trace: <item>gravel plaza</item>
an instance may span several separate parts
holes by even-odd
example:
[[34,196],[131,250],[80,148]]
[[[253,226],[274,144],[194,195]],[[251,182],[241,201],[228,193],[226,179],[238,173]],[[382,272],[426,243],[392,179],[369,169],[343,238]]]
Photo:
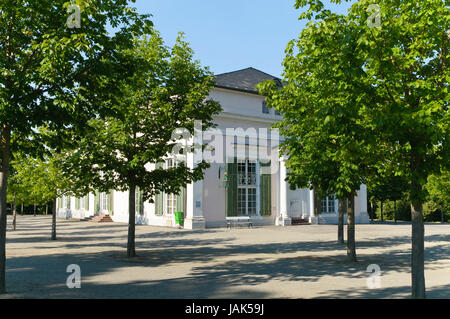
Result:
[[[50,241],[51,216],[18,216],[17,231],[10,231],[12,219],[8,219],[6,254],[7,262],[6,276],[7,294],[2,298],[161,298],[165,299],[292,298],[410,298],[411,225],[405,224],[372,224],[356,226],[356,239],[358,262],[353,264],[346,261],[346,246],[337,243],[337,225],[311,225],[284,227],[273,226],[248,228],[189,230],[149,226],[136,226],[136,250],[139,257],[126,259],[127,224],[117,223],[97,223],[58,219],[57,224],[58,241]],[[450,298],[450,224],[425,224],[425,271],[427,298]],[[67,272],[67,266],[77,264],[81,271],[81,288],[68,289],[67,278],[72,274]],[[372,264],[378,265],[381,271],[380,288],[369,288],[367,267]]]

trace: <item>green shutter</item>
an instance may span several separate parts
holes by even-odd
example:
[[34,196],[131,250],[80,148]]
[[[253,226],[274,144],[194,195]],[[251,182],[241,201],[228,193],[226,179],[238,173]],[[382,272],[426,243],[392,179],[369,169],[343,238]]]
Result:
[[80,199],[79,198],[75,198],[75,209],[78,210],[80,209]]
[[162,216],[163,214],[163,197],[164,199],[163,193],[159,193],[156,195],[155,202],[155,211],[157,216]]
[[[260,206],[261,216],[271,216],[271,175],[269,174],[261,174],[260,177]],[[261,167],[270,167],[271,163],[270,162],[268,163],[261,163]]]
[[108,211],[110,215],[114,215],[114,190],[111,190],[108,195]]
[[100,212],[100,194],[98,190],[95,191],[94,208],[94,213],[97,214]]
[[144,215],[144,199],[142,190],[140,190],[139,193],[139,200],[140,202],[139,207],[140,211],[140,215]]
[[67,208],[70,209],[71,207],[71,197],[69,196],[67,196]]
[[184,205],[184,188],[181,188],[180,193],[177,195],[176,200],[176,211],[179,212],[184,212],[185,214]]
[[226,201],[227,207],[227,217],[238,216],[237,201],[238,186],[237,165],[237,158],[235,158],[233,163],[227,163],[227,174],[228,178],[227,187],[227,197]]
[[88,211],[89,209],[89,195],[90,194],[86,195],[84,199],[85,201],[85,210]]
[[63,197],[61,196],[58,200],[58,208],[61,208],[59,209],[63,208]]

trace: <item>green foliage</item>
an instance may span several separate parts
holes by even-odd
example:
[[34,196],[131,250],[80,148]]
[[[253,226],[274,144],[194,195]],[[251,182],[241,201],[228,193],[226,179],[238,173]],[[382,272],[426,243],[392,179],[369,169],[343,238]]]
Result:
[[[64,0],[43,0],[37,1],[15,0],[2,0],[0,14],[0,185],[0,294],[5,293],[5,261],[6,199],[8,172],[11,157],[19,151],[33,157],[42,157],[46,150],[44,143],[52,149],[60,149],[65,143],[76,141],[69,138],[82,133],[85,124],[88,119],[108,113],[111,106],[100,101],[106,101],[114,90],[114,74],[119,74],[118,69],[127,74],[127,64],[121,62],[114,49],[118,47],[125,48],[132,46],[133,35],[140,35],[147,31],[152,24],[148,17],[137,14],[135,10],[128,6],[128,0],[76,0],[81,10],[81,28],[69,28],[66,23],[69,16],[67,9],[71,2]],[[45,125],[50,131],[59,132],[53,135],[40,135],[35,129]],[[109,25],[118,31],[111,35],[107,31]]]
[[[17,140],[34,136],[37,141],[40,137],[32,128],[48,123],[50,130],[59,129],[59,134],[53,136],[52,143],[61,144],[69,128],[81,127],[89,117],[100,112],[97,101],[104,98],[112,88],[107,88],[102,84],[104,78],[111,72],[105,62],[105,58],[111,61],[115,53],[112,49],[118,46],[126,47],[131,45],[132,34],[142,34],[151,24],[147,16],[140,16],[135,10],[128,8],[128,0],[82,0],[75,2],[81,7],[81,28],[69,29],[66,24],[68,16],[67,6],[71,3],[65,0],[45,1],[3,0],[1,5],[0,22],[0,124],[12,131],[13,137]],[[114,35],[107,34],[107,24],[119,29]],[[42,151],[38,142],[28,146],[39,147],[38,153]]]
[[[383,201],[383,220],[394,221],[395,217],[395,205],[397,210],[397,221],[411,221],[411,205],[409,200],[406,195],[405,197],[398,200],[394,204],[394,201]],[[381,220],[381,203],[377,202],[375,206],[376,209],[375,214],[375,218]]]
[[15,199],[17,205],[20,204],[28,205],[31,204],[31,198],[30,189],[23,179],[24,175],[21,171],[20,163],[14,163],[14,161],[10,167],[10,177],[8,180],[8,186],[7,203],[13,204]]
[[385,177],[381,175],[376,175],[368,180],[368,198],[371,200],[380,201],[393,200],[391,201],[398,200],[404,198],[410,187],[409,183],[404,177],[400,176],[389,176]]
[[114,97],[113,113],[103,118],[93,119],[87,122],[87,134],[62,160],[64,169],[76,183],[80,192],[105,191],[112,189],[124,191],[139,187],[144,199],[151,200],[158,192],[176,193],[189,182],[201,179],[208,163],[202,162],[192,171],[181,162],[177,167],[167,169],[159,168],[151,171],[148,165],[163,162],[178,142],[172,135],[175,129],[185,128],[190,134],[194,134],[196,120],[203,121],[203,130],[212,126],[212,117],[220,111],[220,105],[216,102],[206,99],[213,85],[213,76],[208,70],[200,66],[198,62],[193,60],[193,53],[181,34],[172,48],[166,47],[158,33],[154,30],[151,35],[134,39],[134,48],[121,51],[121,57],[136,66],[130,76],[124,76],[117,82]]
[[63,194],[70,192],[71,183],[63,174],[58,164],[58,156],[42,159],[29,157],[29,156],[16,154],[16,158],[11,163],[13,174],[9,180],[8,191],[8,202],[13,203],[15,194],[16,198],[16,202],[26,206],[35,204],[40,205],[47,204]]
[[430,219],[441,221],[441,212],[443,212],[446,220],[450,220],[450,171],[446,170],[442,170],[441,174],[436,174],[432,175],[428,178],[428,182],[426,186],[429,195],[428,196],[429,201],[428,204],[429,212],[427,215],[431,216],[428,218]]
[[323,21],[315,23],[310,22],[307,28],[302,31],[298,39],[289,43],[286,52],[286,57],[283,63],[284,71],[285,85],[280,91],[273,82],[266,82],[259,86],[261,93],[268,96],[268,105],[282,112],[283,120],[277,125],[285,138],[280,149],[289,154],[287,165],[289,170],[288,181],[293,187],[313,187],[320,191],[321,196],[334,193],[340,198],[346,198],[357,191],[365,180],[370,165],[382,149],[374,146],[374,134],[364,124],[364,114],[359,111],[362,107],[361,88],[350,81],[353,77],[360,76],[357,66],[358,61],[354,51],[356,43],[352,42],[349,34],[347,18],[339,15],[330,15]]
[[291,156],[289,181],[299,186],[317,183],[322,188],[339,194],[354,189],[367,177],[379,175],[384,177],[401,176],[410,186],[410,199],[417,204],[423,203],[427,194],[424,186],[429,175],[450,164],[448,95],[449,63],[449,38],[447,34],[450,13],[445,1],[431,0],[417,2],[392,0],[376,1],[381,8],[382,22],[381,28],[370,28],[367,23],[368,15],[367,8],[374,1],[362,0],[352,6],[347,16],[337,15],[323,9],[321,1],[297,1],[297,7],[308,6],[308,12],[301,17],[315,20],[309,22],[298,38],[289,43],[283,65],[286,86],[278,91],[274,83],[266,83],[260,86],[261,92],[269,96],[268,104],[280,111],[285,119],[280,125],[281,132],[286,138],[282,147]]

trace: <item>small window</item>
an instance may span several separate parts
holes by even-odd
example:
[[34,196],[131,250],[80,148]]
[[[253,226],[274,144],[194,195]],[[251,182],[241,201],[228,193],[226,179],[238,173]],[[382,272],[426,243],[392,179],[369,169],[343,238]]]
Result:
[[327,213],[335,213],[335,195],[330,196],[326,197],[321,201],[321,212],[326,214]]
[[139,187],[136,187],[135,194],[135,212],[140,215],[144,215],[144,205],[142,193]]
[[108,212],[108,195],[105,193],[100,193],[100,210],[103,212]]
[[66,209],[70,208],[70,197],[68,196],[63,196],[63,208],[67,208]]
[[277,110],[275,110],[275,115],[279,116],[282,114]]
[[267,103],[268,102],[264,101],[262,103],[262,113],[266,114],[270,114],[270,110],[267,105]]
[[[176,211],[177,203],[177,195],[173,194],[165,194],[166,212],[166,214],[171,215]],[[166,163],[168,169],[176,167],[176,163],[174,159],[168,159]]]
[[177,199],[175,194],[166,194],[166,211],[168,215],[172,215],[175,212],[177,203],[176,199]]

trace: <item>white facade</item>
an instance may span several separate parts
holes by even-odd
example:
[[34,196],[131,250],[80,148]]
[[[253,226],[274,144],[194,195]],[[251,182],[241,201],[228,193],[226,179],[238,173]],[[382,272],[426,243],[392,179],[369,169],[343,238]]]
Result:
[[[252,180],[245,185],[238,185],[238,216],[242,212],[250,215],[254,225],[290,225],[293,218],[302,218],[314,223],[325,223],[338,224],[338,202],[332,199],[326,202],[326,211],[315,217],[314,210],[314,191],[307,189],[291,190],[285,181],[286,173],[285,159],[278,156],[276,147],[278,140],[277,135],[264,136],[259,133],[270,129],[273,123],[282,118],[271,109],[269,114],[263,113],[264,97],[253,93],[223,88],[214,88],[210,94],[210,98],[219,102],[223,110],[215,119],[217,130],[223,133],[221,138],[207,134],[203,136],[203,143],[212,143],[216,150],[213,156],[216,160],[205,172],[203,180],[186,186],[184,193],[185,198],[184,213],[184,227],[190,229],[224,227],[230,210],[227,206],[229,191],[225,186],[224,175],[227,171],[227,160],[231,163],[236,156],[238,169],[237,178],[244,176]],[[162,215],[158,215],[155,203],[145,202],[141,213],[136,215],[136,223],[149,225],[175,227],[175,215],[168,212],[171,202],[165,195],[163,201]],[[90,194],[88,208],[79,207],[72,197],[70,206],[58,203],[58,217],[69,218],[82,218],[92,216],[98,211],[98,195]],[[117,222],[128,223],[128,193],[114,191],[111,197],[110,211],[104,210]],[[367,211],[367,190],[363,184],[355,199],[355,223],[369,223]],[[268,160],[270,156],[272,173],[264,182],[270,185],[269,193],[261,191],[261,174],[251,174],[261,169],[261,161]],[[193,153],[187,159],[188,166],[193,167],[195,160]],[[261,214],[262,204],[266,208],[265,213]],[[270,199],[260,197],[269,194]]]

